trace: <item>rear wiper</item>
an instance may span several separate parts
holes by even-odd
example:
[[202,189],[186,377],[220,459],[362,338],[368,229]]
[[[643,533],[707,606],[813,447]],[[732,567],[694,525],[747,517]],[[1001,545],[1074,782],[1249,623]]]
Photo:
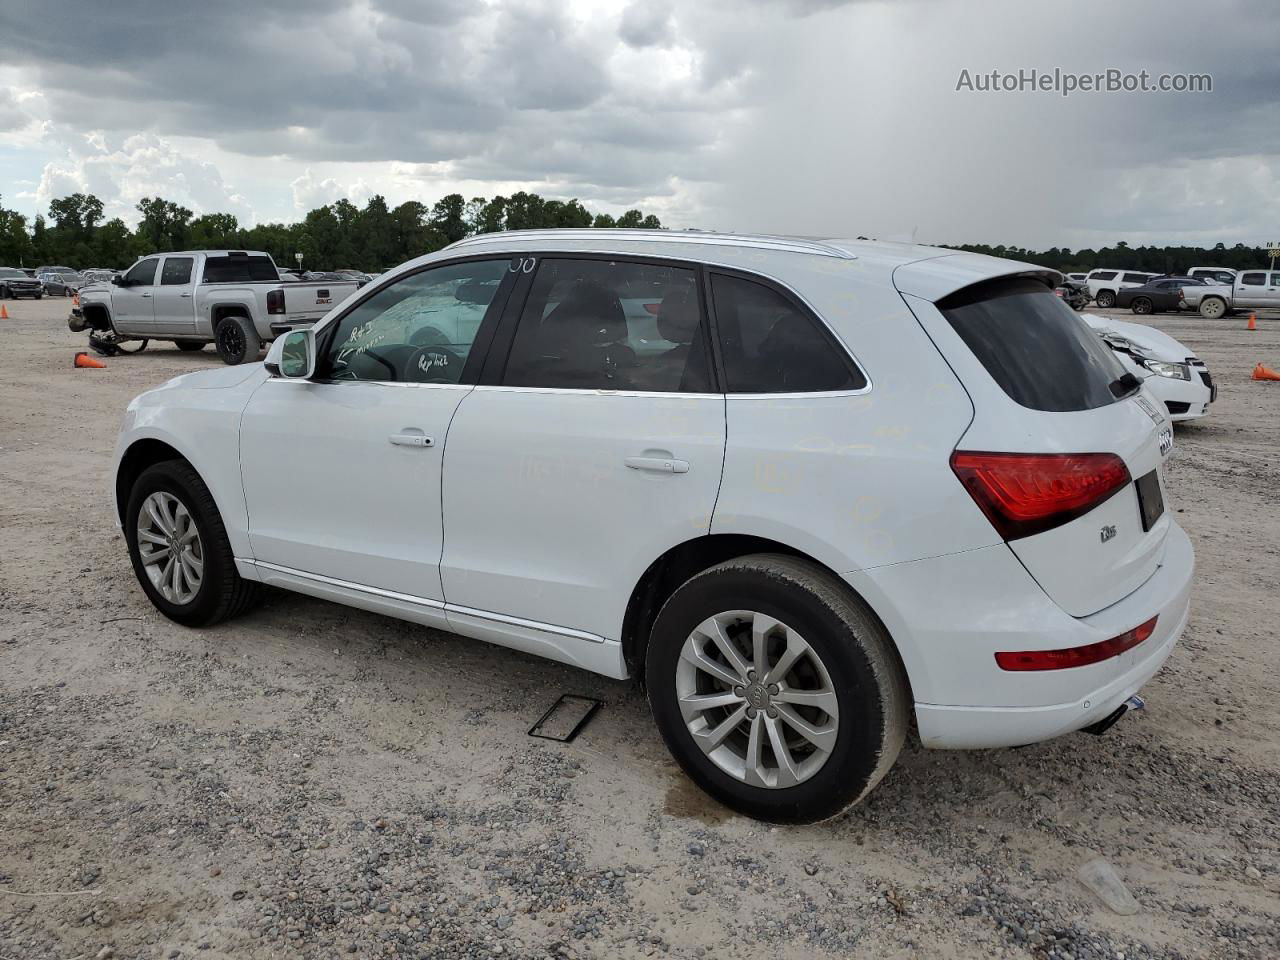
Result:
[[1110,383],[1109,387],[1111,391],[1116,398],[1121,398],[1141,387],[1141,380],[1131,372],[1126,372],[1120,377]]

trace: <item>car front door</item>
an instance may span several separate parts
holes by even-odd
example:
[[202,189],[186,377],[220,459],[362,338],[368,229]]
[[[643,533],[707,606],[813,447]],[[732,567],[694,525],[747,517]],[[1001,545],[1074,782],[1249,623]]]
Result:
[[195,318],[193,294],[193,274],[194,258],[190,256],[165,256],[160,272],[159,281],[153,291],[154,332],[158,335],[172,335],[195,334]]
[[152,257],[137,262],[121,279],[120,285],[113,287],[111,295],[111,309],[113,322],[118,333],[147,336],[154,332],[154,293],[159,263],[159,257]]
[[240,454],[253,560],[277,574],[338,586],[352,594],[377,595],[436,609],[443,607],[439,568],[441,549],[441,464],[450,424],[460,401],[472,388],[484,350],[476,338],[497,316],[516,275],[504,259],[476,259],[426,267],[405,276],[354,304],[319,332],[317,374],[310,380],[269,379],[258,388],[245,409],[241,429]]
[[515,634],[543,654],[608,672],[620,670],[619,640],[627,601],[645,570],[668,548],[707,534],[720,482],[725,442],[725,399],[713,382],[698,270],[690,267],[617,258],[565,255],[526,259],[481,382],[460,404],[450,433],[442,499],[446,533],[442,575],[451,627],[459,632],[500,629]]

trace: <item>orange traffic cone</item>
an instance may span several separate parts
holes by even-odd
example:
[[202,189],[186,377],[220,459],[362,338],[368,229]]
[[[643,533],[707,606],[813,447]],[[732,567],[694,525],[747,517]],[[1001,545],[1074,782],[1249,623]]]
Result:
[[1257,327],[1256,320],[1256,313],[1251,313],[1249,317],[1247,326],[1247,330],[1252,331],[1256,331]]
[[10,319],[7,311],[7,306],[3,304],[0,304],[0,319]]
[[1280,374],[1266,367],[1259,362],[1255,367],[1252,376],[1252,380],[1265,381],[1280,381]]
[[90,356],[87,352],[80,351],[76,353],[74,357],[74,368],[106,368],[106,364],[100,360]]

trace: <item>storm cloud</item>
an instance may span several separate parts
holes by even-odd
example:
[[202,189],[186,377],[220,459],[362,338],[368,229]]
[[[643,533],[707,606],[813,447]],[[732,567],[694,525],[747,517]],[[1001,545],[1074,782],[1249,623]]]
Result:
[[[1115,241],[1256,242],[1270,238],[1280,214],[1277,186],[1280,10],[1265,0],[1226,0],[1209,8],[1183,0],[1057,5],[1005,2],[750,2],[666,0],[607,2],[418,2],[403,0],[176,3],[9,0],[0,10],[0,30],[12,38],[0,76],[0,178],[0,195],[38,209],[61,191],[91,188],[124,215],[140,195],[160,193],[203,209],[230,209],[244,220],[295,216],[308,204],[346,195],[432,200],[454,188],[473,196],[526,188],[612,210],[642,204],[673,226],[1074,246]],[[1210,74],[1212,93],[981,93],[955,90],[961,71],[1032,69]]]

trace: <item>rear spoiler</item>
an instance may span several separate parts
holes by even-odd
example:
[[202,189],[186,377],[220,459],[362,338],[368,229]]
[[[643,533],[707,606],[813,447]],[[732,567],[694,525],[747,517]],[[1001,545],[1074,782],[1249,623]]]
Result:
[[899,267],[893,273],[894,284],[900,292],[933,302],[974,284],[997,278],[1024,277],[1042,282],[1051,290],[1063,282],[1063,274],[1050,268],[973,253],[956,252],[909,263]]

